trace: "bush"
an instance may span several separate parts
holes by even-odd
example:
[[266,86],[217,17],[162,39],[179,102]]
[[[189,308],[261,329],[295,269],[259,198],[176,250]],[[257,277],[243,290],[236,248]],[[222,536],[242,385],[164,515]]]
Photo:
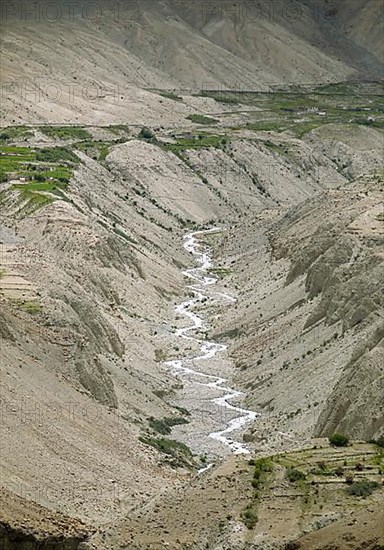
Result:
[[155,137],[155,136],[154,132],[148,128],[147,127],[143,127],[140,132],[138,137],[140,138],[138,139],[151,140]]
[[340,466],[338,467],[334,470],[334,474],[338,477],[342,477],[344,475],[344,471],[343,467]]
[[252,529],[256,524],[258,520],[257,512],[252,508],[246,508],[244,512],[242,514],[242,518],[244,523],[248,529]]
[[346,436],[342,434],[336,433],[329,437],[329,442],[332,446],[343,447],[348,446],[349,442],[349,438]]
[[286,474],[287,479],[291,482],[298,482],[296,481],[304,480],[306,477],[305,473],[301,472],[301,471],[294,468],[288,468]]
[[372,494],[375,489],[379,487],[379,483],[373,481],[364,480],[352,483],[347,489],[347,493],[354,496],[362,497],[366,497]]

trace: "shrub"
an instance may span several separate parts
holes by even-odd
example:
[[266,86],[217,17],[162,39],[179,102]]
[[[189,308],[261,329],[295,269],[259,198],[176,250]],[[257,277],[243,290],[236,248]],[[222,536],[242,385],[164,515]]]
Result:
[[252,508],[246,508],[242,514],[242,518],[243,522],[246,526],[248,529],[252,529],[256,524],[258,520],[257,512]]
[[358,481],[353,483],[346,489],[348,494],[355,496],[362,497],[366,497],[372,494],[375,489],[379,487],[379,483],[373,481],[364,480]]
[[342,477],[344,473],[344,469],[340,466],[338,467],[334,470],[334,474],[338,477]]
[[140,132],[138,137],[140,138],[138,139],[151,140],[155,137],[155,136],[154,132],[150,129],[146,127],[143,127]]
[[306,477],[305,473],[301,472],[301,471],[294,468],[288,468],[286,474],[287,479],[291,482],[298,482],[296,481],[304,480]]
[[329,441],[332,446],[343,447],[348,446],[349,442],[349,437],[339,433],[336,433],[329,437]]

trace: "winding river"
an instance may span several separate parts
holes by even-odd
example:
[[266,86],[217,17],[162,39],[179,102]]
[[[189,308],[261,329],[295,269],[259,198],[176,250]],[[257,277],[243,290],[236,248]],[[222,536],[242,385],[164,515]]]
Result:
[[[193,282],[187,287],[193,295],[192,299],[187,300],[176,306],[177,313],[186,317],[191,321],[192,325],[175,330],[175,336],[197,343],[200,350],[197,355],[166,362],[169,368],[185,377],[194,384],[223,393],[221,397],[214,397],[210,400],[215,406],[215,410],[228,409],[235,416],[229,420],[223,420],[224,425],[222,430],[209,433],[208,437],[213,439],[228,447],[234,454],[249,453],[246,445],[232,438],[231,434],[238,431],[247,424],[255,420],[259,413],[241,408],[230,403],[244,394],[228,386],[228,380],[196,369],[196,365],[211,360],[218,354],[222,354],[227,350],[227,346],[195,337],[190,333],[206,333],[206,323],[203,318],[193,311],[194,307],[208,298],[207,289],[218,281],[218,277],[210,276],[209,271],[213,266],[210,250],[198,240],[198,236],[220,232],[220,228],[206,230],[189,233],[184,237],[184,248],[194,256],[198,266],[183,271],[184,275]],[[226,294],[217,292],[208,294],[210,298],[217,297],[228,302],[236,302],[234,298]],[[194,368],[189,367],[193,363]]]

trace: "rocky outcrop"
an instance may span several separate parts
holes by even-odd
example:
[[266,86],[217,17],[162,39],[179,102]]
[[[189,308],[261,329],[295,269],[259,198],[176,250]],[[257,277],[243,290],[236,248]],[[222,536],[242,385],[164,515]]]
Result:
[[384,414],[382,397],[384,393],[384,324],[379,325],[375,331],[360,344],[360,349],[356,350],[352,359],[345,367],[335,388],[328,398],[316,426],[315,434],[319,436],[328,436],[334,433],[347,433],[353,438],[366,440],[377,439],[384,435]]
[[4,550],[78,550],[93,532],[93,530],[81,522],[57,513],[52,512],[43,507],[12,494],[4,489],[0,490],[0,547]]

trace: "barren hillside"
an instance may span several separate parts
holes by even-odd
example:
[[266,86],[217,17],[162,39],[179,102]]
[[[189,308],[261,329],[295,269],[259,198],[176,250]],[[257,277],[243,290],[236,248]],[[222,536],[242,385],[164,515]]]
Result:
[[288,6],[283,3],[255,5],[246,2],[228,3],[209,3],[202,0],[191,3],[169,0],[162,2],[145,0],[138,2],[118,3],[98,2],[95,6],[83,1],[69,7],[66,2],[7,2],[2,5],[2,44],[1,75],[3,94],[3,120],[8,123],[47,121],[54,122],[97,122],[101,115],[105,122],[162,123],[177,122],[190,106],[173,105],[148,90],[159,89],[174,89],[189,93],[207,89],[260,90],[273,86],[321,83],[344,80],[348,78],[375,78],[383,76],[383,24],[380,0],[361,2],[343,0],[335,5],[324,2],[293,1]]
[[[383,236],[383,149],[382,15],[379,0],[331,3],[307,0],[261,5],[170,1],[147,2],[80,4],[8,2],[2,5],[2,127],[0,133],[0,216],[1,456],[0,543],[6,548],[181,549],[326,549],[333,538],[334,548],[382,548],[378,517],[383,497]],[[337,448],[326,439],[339,432],[345,447]]]

